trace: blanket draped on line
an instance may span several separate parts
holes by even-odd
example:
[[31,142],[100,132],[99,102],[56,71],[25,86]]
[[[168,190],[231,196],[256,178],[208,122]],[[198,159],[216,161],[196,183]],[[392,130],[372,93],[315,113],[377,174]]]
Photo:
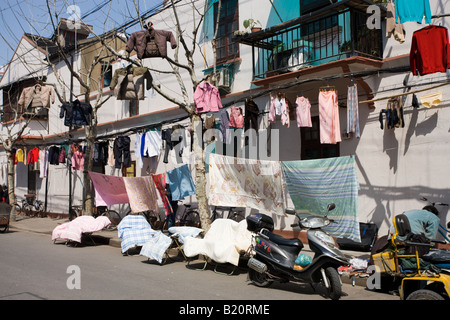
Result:
[[102,216],[95,218],[91,216],[80,216],[70,222],[65,223],[56,227],[52,233],[52,241],[60,239],[65,240],[81,243],[82,233],[91,233],[99,231],[109,226],[112,222],[106,217]]
[[95,191],[95,198],[96,206],[108,206],[116,204],[122,204],[129,203],[129,200],[126,188],[122,177],[112,176],[102,174],[93,172],[88,172],[94,185]]
[[281,166],[280,162],[235,158],[211,153],[209,161],[209,175],[210,181],[209,204],[213,206],[249,207],[259,210],[264,213],[282,215],[284,215],[284,208],[285,200],[283,180]]
[[360,235],[358,217],[358,208],[357,204],[359,185],[357,177],[354,157],[340,157],[327,159],[299,161],[290,161],[282,162],[283,173],[286,180],[287,188],[294,205],[297,210],[305,209],[312,213],[322,215],[326,212],[328,204],[334,202],[337,208],[329,214],[336,221],[324,229],[333,236],[339,238],[347,238],[357,242],[361,242]]
[[209,230],[205,235],[203,239],[188,237],[184,239],[183,251],[187,257],[193,257],[200,254],[208,257],[218,263],[230,263],[238,267],[240,252],[246,251],[250,247],[252,238],[251,234],[247,229],[247,224],[246,220],[242,220],[240,223],[230,219],[216,219],[211,225]]
[[118,227],[118,235],[121,240],[121,246],[122,254],[135,247],[142,247],[140,253],[140,254],[152,259],[156,260],[160,263],[162,262],[163,256],[166,251],[169,247],[172,241],[169,237],[165,235],[160,231],[153,230],[150,225],[143,216],[137,215],[130,215],[123,218]]
[[154,211],[155,213],[159,213],[159,208],[157,202],[157,195],[155,185],[151,176],[146,176],[145,177],[129,178],[124,177],[123,179],[128,196],[131,210],[134,213],[149,211]]
[[122,204],[129,203],[132,212],[135,213],[147,211],[153,211],[159,214],[159,209],[157,203],[157,195],[154,183],[151,176],[127,178],[107,175],[91,172],[89,172],[91,178],[93,182],[95,190],[95,196],[96,206],[110,206],[116,204]]

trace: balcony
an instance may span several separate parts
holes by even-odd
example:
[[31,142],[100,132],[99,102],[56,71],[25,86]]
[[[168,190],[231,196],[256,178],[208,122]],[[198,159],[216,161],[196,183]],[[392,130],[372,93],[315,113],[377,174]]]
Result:
[[342,0],[310,14],[258,32],[238,37],[237,41],[252,46],[253,68],[253,77],[254,81],[265,79],[273,76],[301,70],[356,56],[364,57],[374,60],[382,60],[383,54],[382,29],[372,29],[367,28],[367,21],[370,15],[366,13],[367,6],[372,3],[367,0]]

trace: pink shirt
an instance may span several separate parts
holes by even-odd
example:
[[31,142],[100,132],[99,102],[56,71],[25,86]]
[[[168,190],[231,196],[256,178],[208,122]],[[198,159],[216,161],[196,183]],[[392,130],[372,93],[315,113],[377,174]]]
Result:
[[311,106],[309,99],[302,97],[298,97],[296,101],[296,108],[297,121],[298,127],[312,127],[311,116],[310,112]]
[[72,157],[72,168],[75,170],[83,170],[85,160],[84,157],[84,153],[81,153],[83,152],[76,150],[78,151],[75,151]]
[[243,128],[244,126],[244,117],[242,113],[242,109],[241,108],[237,108],[234,106],[233,106],[229,109],[231,109],[230,113],[229,126],[235,128]]
[[288,127],[289,129],[290,125],[289,110],[288,101],[284,98],[279,99],[278,97],[272,97],[271,95],[270,102],[270,107],[269,116],[268,118],[269,122],[274,122],[276,121],[276,117],[277,115],[281,115],[281,120],[282,124]]
[[319,92],[319,108],[320,130],[320,139],[322,144],[336,144],[337,142],[341,142],[340,126],[339,109],[337,97],[337,92],[333,91],[329,91],[325,92]]
[[205,81],[198,85],[195,91],[194,96],[194,101],[196,105],[196,109],[197,113],[217,112],[223,108],[219,92],[217,88],[209,83]]

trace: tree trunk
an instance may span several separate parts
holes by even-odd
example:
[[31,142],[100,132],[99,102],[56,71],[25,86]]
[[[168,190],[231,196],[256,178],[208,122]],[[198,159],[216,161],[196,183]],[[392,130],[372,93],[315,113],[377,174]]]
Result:
[[205,162],[205,153],[203,147],[203,125],[201,119],[199,115],[193,115],[191,118],[192,127],[194,130],[193,138],[194,140],[194,145],[195,167],[196,171],[195,175],[196,195],[198,203],[198,210],[200,215],[201,225],[202,229],[206,232],[210,229],[211,222],[208,208],[207,195],[206,190],[207,184]]
[[9,203],[12,207],[11,208],[10,214],[9,221],[13,221],[15,212],[15,207],[14,205],[16,200],[15,197],[15,173],[14,156],[12,150],[7,150],[7,159],[8,165],[7,163],[8,173],[8,193]]
[[90,177],[89,172],[93,170],[93,158],[94,146],[96,141],[97,135],[97,121],[95,116],[91,125],[85,127],[86,140],[87,142],[85,158],[85,163],[83,169],[83,181],[84,189],[83,187],[84,195],[84,215],[92,216],[94,206],[93,185]]

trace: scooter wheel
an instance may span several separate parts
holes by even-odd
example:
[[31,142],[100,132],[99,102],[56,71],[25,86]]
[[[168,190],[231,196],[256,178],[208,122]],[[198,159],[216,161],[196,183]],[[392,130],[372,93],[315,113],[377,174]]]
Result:
[[269,287],[272,283],[273,281],[268,280],[268,278],[266,274],[262,274],[252,269],[249,269],[248,273],[248,277],[251,282],[252,280],[252,283],[259,287]]
[[327,278],[329,284],[329,288],[327,288],[327,292],[330,299],[335,300],[339,300],[342,295],[342,287],[339,274],[338,273],[336,269],[332,267],[329,267],[325,269],[325,274]]

